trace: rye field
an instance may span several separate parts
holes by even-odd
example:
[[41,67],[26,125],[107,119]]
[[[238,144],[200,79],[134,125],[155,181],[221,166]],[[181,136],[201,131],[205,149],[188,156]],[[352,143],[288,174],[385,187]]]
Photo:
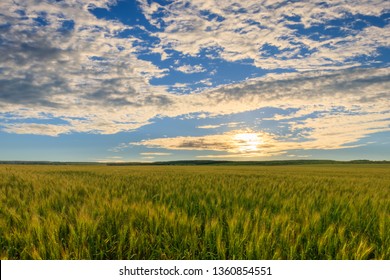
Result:
[[0,259],[215,259],[312,259],[390,259],[390,164],[339,164],[325,165],[312,165],[282,166],[96,166],[0,165]]

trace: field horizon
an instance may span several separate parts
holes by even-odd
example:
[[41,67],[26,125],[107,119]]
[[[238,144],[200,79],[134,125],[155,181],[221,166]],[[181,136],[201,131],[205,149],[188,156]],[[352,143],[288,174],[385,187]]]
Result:
[[196,160],[184,159],[182,160],[152,161],[127,161],[123,162],[107,161],[103,162],[95,161],[53,161],[31,160],[0,160],[0,164],[13,164],[18,165],[23,164],[30,165],[116,165],[120,166],[133,165],[262,165],[269,166],[278,165],[294,165],[317,164],[390,164],[390,160],[375,160],[363,159],[343,160],[321,159],[307,159],[275,160],[261,160],[263,161],[255,160]]

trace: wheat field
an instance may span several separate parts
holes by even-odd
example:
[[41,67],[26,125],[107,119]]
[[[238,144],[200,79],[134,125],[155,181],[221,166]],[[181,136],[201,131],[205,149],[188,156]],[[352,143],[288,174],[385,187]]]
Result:
[[339,164],[319,165],[278,166],[104,166],[0,165],[0,259],[222,259],[313,259],[390,259],[390,164]]

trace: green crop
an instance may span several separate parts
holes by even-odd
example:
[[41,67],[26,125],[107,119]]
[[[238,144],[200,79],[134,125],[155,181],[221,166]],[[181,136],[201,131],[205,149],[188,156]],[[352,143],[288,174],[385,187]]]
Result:
[[0,259],[274,259],[390,259],[390,166],[385,164],[361,165],[327,165],[277,166],[78,166],[0,165]]

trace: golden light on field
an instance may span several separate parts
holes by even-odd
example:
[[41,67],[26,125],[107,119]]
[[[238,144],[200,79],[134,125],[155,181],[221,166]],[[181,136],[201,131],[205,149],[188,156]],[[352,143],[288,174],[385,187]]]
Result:
[[259,150],[259,146],[262,142],[262,141],[258,134],[254,133],[240,133],[234,135],[234,140],[237,145],[240,152],[252,152],[257,151]]

